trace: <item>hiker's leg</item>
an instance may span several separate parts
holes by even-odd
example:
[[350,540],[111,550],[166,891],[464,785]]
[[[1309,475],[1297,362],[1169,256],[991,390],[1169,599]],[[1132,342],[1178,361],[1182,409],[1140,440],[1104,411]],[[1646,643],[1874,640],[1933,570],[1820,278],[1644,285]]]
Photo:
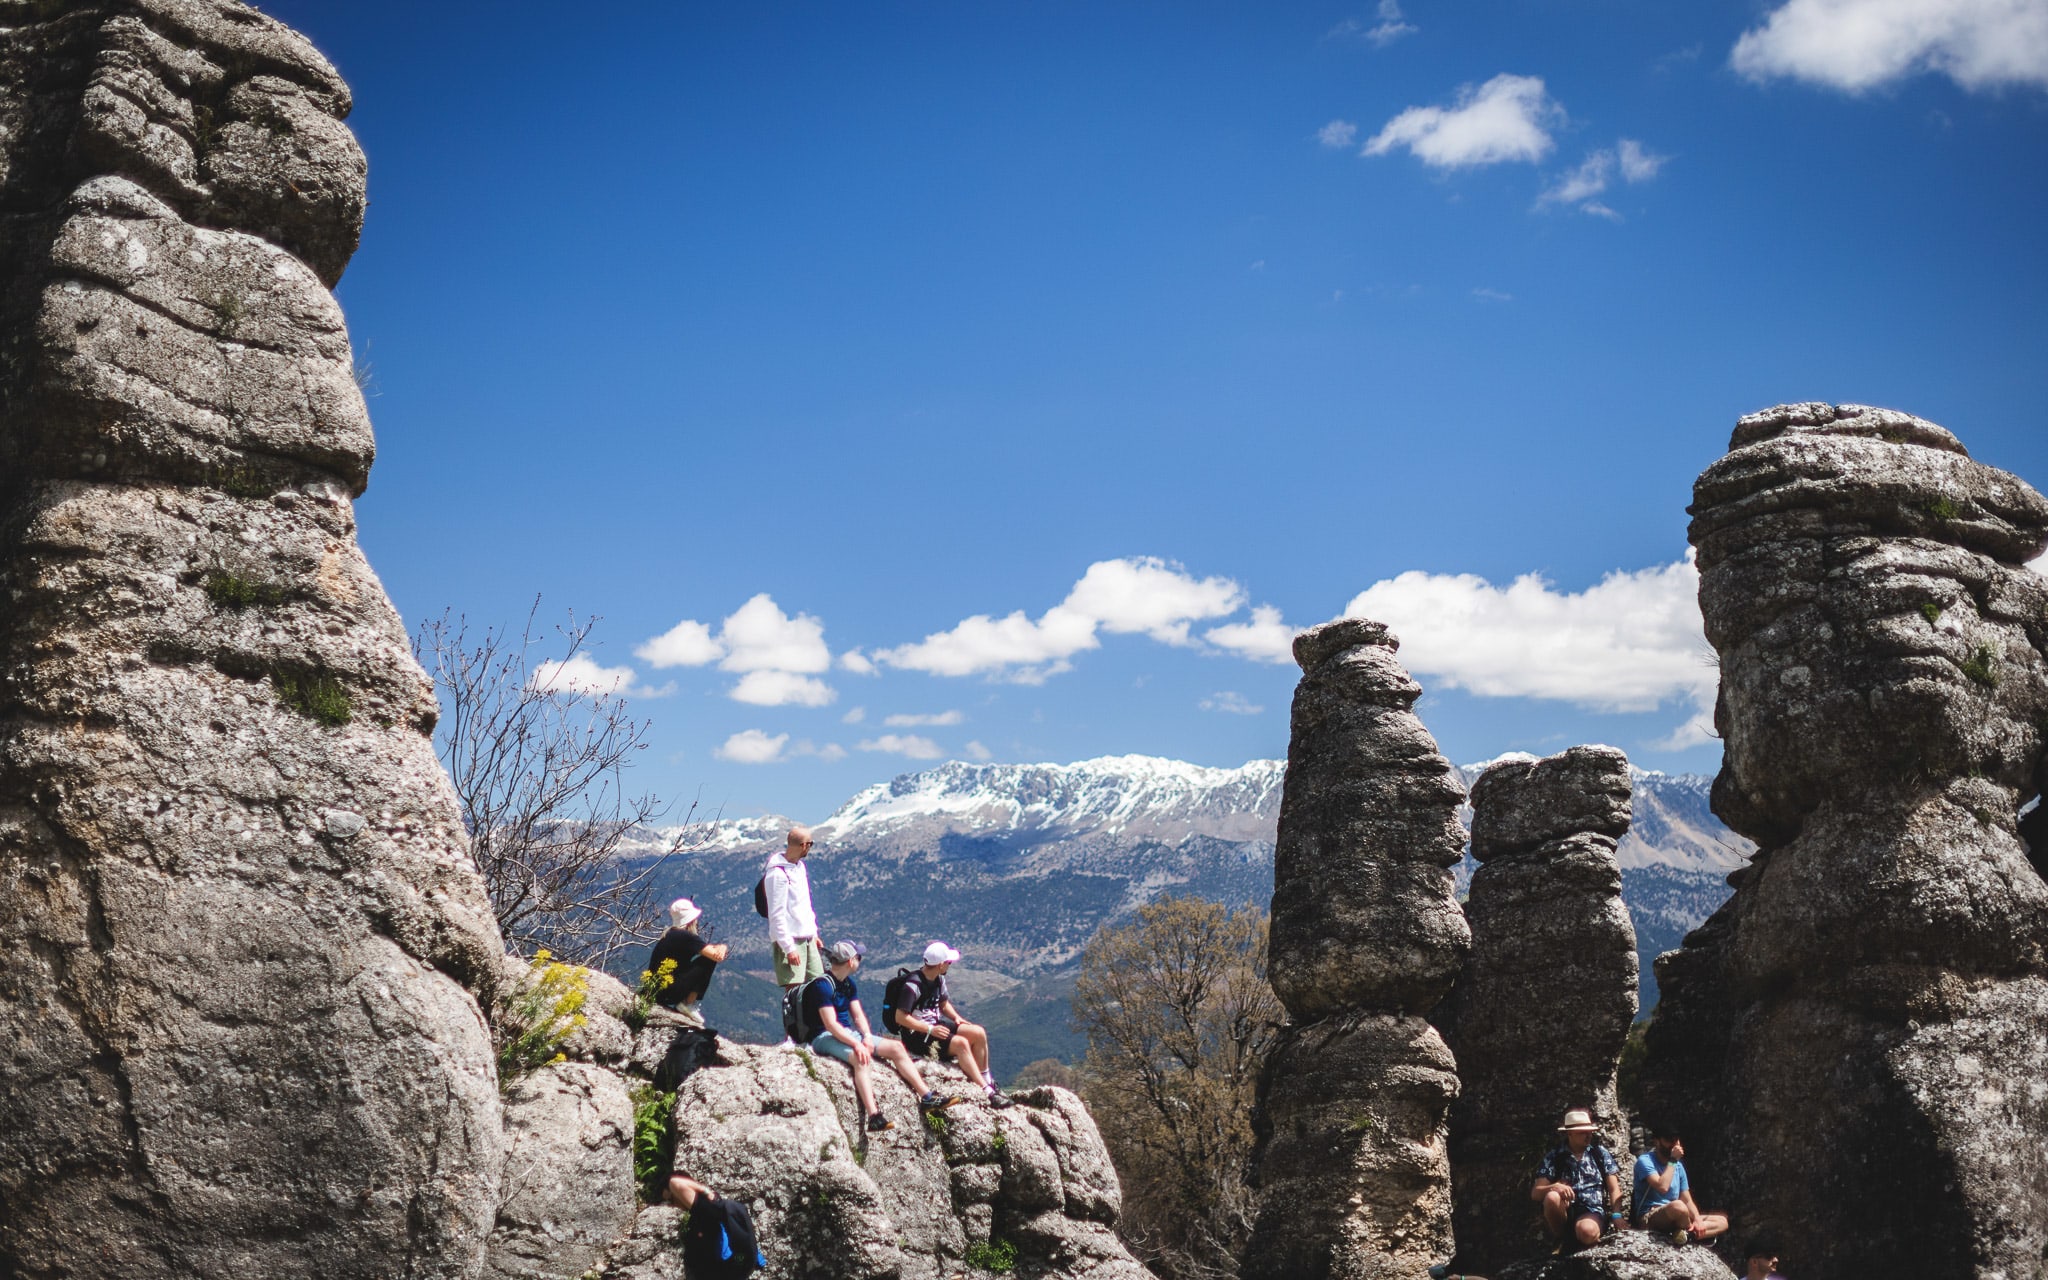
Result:
[[1570,1201],[1566,1200],[1561,1189],[1552,1186],[1546,1193],[1541,1205],[1546,1226],[1553,1238],[1562,1239],[1568,1234]]
[[976,1087],[987,1088],[988,1085],[981,1071],[975,1054],[967,1039],[957,1032],[947,1041],[948,1048],[958,1067]]
[[875,1104],[867,1065],[856,1061],[849,1061],[855,1094],[863,1117],[875,1114],[879,1110]]
[[911,1088],[915,1096],[921,1099],[930,1091],[912,1062],[908,1050],[898,1041],[876,1038],[870,1046],[876,1056],[887,1062],[902,1081]]
[[1644,1216],[1644,1226],[1653,1231],[1668,1234],[1689,1228],[1693,1222],[1693,1214],[1682,1201],[1673,1201],[1651,1211]]
[[1576,1238],[1580,1245],[1587,1246],[1598,1243],[1601,1237],[1601,1217],[1595,1214],[1584,1214],[1577,1217],[1573,1225]]
[[965,1038],[975,1057],[978,1070],[985,1076],[989,1076],[989,1051],[986,1030],[977,1024],[963,1022],[956,1032],[956,1038]]
[[1724,1214],[1701,1212],[1695,1219],[1692,1228],[1695,1239],[1703,1241],[1725,1234],[1729,1227],[1729,1220]]

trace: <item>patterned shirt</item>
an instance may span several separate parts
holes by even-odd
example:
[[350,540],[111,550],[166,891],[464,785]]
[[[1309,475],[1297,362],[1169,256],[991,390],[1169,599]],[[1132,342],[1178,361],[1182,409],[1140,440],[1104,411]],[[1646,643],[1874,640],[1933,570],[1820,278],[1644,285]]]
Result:
[[1578,1203],[1596,1212],[1605,1211],[1605,1177],[1618,1175],[1618,1165],[1606,1148],[1597,1143],[1589,1143],[1582,1155],[1574,1156],[1567,1145],[1552,1149],[1545,1157],[1538,1170],[1537,1178],[1568,1185],[1574,1190]]

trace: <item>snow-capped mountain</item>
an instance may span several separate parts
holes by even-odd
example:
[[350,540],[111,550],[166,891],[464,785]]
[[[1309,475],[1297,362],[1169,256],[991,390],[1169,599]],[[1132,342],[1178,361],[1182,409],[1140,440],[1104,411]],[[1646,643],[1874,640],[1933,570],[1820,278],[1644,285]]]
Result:
[[[1162,895],[1191,894],[1230,904],[1268,902],[1285,762],[1267,760],[1218,769],[1147,756],[1118,756],[1064,764],[984,764],[952,762],[866,788],[812,828],[819,843],[811,865],[814,896],[827,938],[854,937],[871,948],[867,968],[877,983],[937,936],[967,952],[953,983],[963,1000],[1029,1057],[1077,1053],[1064,1008],[1081,947],[1095,931]],[[1647,961],[1672,946],[1726,897],[1725,876],[1748,856],[1749,845],[1723,827],[1708,810],[1708,779],[1636,770],[1635,827],[1620,846],[1625,898],[1636,918],[1646,981],[1645,1008],[1655,999]],[[689,832],[692,851],[672,863],[665,887],[707,906],[709,926],[739,944],[708,1010],[730,1031],[768,1033],[773,1002],[762,923],[753,913],[750,895],[764,860],[782,844],[789,819],[769,817],[708,823]],[[1494,760],[1458,769],[1466,785]]]

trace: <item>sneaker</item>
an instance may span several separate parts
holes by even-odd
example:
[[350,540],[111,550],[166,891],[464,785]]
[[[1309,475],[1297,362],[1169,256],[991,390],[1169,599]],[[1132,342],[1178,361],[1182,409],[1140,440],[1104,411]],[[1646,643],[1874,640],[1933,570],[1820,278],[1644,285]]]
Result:
[[947,1096],[931,1091],[918,1100],[920,1110],[927,1113],[942,1111],[958,1104],[963,1100],[955,1096]]
[[1685,1229],[1680,1229],[1672,1232],[1671,1241],[1676,1246],[1682,1247],[1691,1243],[1691,1236],[1689,1231]]
[[1001,1110],[1014,1106],[1013,1101],[1000,1092],[993,1090],[988,1090],[988,1104],[992,1109]]
[[866,1131],[871,1133],[889,1131],[896,1126],[881,1113],[877,1112],[868,1117],[865,1125]]

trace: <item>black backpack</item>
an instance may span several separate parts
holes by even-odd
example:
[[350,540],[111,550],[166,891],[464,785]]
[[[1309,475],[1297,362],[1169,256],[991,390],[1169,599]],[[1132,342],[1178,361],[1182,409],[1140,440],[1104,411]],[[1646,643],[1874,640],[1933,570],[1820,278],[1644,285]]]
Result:
[[800,1043],[805,1041],[802,1006],[803,994],[810,982],[803,982],[785,990],[782,1005],[782,1019],[786,1037]]
[[755,910],[759,916],[766,918],[769,914],[765,885],[765,873],[758,881],[754,889],[754,898]]
[[922,974],[903,967],[886,985],[881,1010],[881,1022],[885,1031],[900,1032],[896,1019],[898,1012],[908,1008],[914,1008],[914,1001],[922,995]]
[[691,1280],[740,1280],[767,1266],[760,1250],[750,1210],[744,1202],[704,1195],[693,1206],[684,1235],[683,1255],[685,1274]]
[[685,1027],[677,1030],[662,1060],[653,1075],[653,1085],[658,1090],[671,1093],[691,1074],[715,1060],[718,1049],[717,1031],[705,1028]]

